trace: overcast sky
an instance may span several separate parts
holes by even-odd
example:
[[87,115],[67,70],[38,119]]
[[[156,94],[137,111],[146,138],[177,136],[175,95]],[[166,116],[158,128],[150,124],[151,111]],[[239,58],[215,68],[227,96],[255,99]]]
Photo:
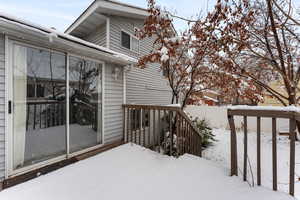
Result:
[[[0,0],[0,11],[22,18],[46,27],[54,27],[58,30],[65,31],[68,26],[94,1],[92,0]],[[158,4],[172,11],[176,11],[178,15],[186,17],[191,17],[196,16],[200,13],[206,13],[207,11],[212,9],[214,4],[216,0],[156,0]],[[147,4],[146,0],[118,0],[120,1],[134,5],[146,8]],[[177,29],[182,30],[185,28],[185,23],[182,21],[176,21],[175,26]],[[292,0],[294,6],[299,8],[300,0]]]
[[[63,31],[91,4],[94,0],[21,0],[0,0],[0,11],[22,18],[46,27],[54,27],[58,30]],[[157,0],[158,4],[164,7],[168,8],[168,10],[176,11],[179,15],[187,17],[192,17],[211,8],[215,0]],[[118,0],[120,1],[131,4],[146,8],[147,5],[146,0]],[[182,22],[176,21],[176,27],[180,29],[184,29],[184,23]]]

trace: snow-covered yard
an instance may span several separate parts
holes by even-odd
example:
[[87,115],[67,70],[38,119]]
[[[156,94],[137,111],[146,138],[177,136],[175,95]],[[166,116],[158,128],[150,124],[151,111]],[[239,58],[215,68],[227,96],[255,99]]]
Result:
[[[216,136],[217,141],[209,149],[205,150],[203,157],[218,163],[224,167],[230,169],[230,131],[222,129],[214,129],[213,132]],[[278,136],[277,146],[278,166],[278,190],[288,193],[289,181],[289,140],[287,136]],[[261,173],[262,175],[262,185],[269,188],[272,188],[272,133],[262,133],[261,141],[262,143],[261,153],[262,169]],[[252,132],[248,133],[248,154],[249,160],[247,177],[248,175],[248,183],[251,185],[257,181],[256,176],[257,171],[256,170],[256,139],[257,134]],[[300,198],[300,183],[299,179],[300,175],[300,143],[296,141],[296,161],[295,174],[296,174],[295,181],[295,197]],[[238,131],[237,135],[238,145],[238,160],[239,176],[242,177],[243,161],[243,133]]]
[[[242,182],[240,178],[228,176],[228,170],[211,161],[193,156],[189,155],[182,156],[178,159],[162,155],[133,144],[127,144],[114,149],[40,177],[0,192],[0,200],[7,200],[80,200],[84,199],[91,200],[108,199],[140,200],[161,199],[180,200],[184,199],[223,200],[284,200],[293,199],[292,197],[284,193],[272,191],[263,187],[256,187],[252,188],[246,183]],[[206,153],[214,156],[217,160],[226,163],[225,154],[219,151],[223,148],[223,145],[217,145]],[[213,153],[215,148],[216,154]]]

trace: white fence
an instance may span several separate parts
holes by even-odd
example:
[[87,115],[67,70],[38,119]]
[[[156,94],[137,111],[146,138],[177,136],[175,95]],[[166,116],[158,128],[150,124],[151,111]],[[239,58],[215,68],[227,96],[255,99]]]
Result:
[[[229,129],[228,121],[227,116],[227,107],[207,106],[186,106],[188,107],[184,110],[189,114],[194,117],[197,117],[201,119],[205,118],[209,123],[211,127],[216,128],[224,128]],[[264,132],[271,132],[272,130],[272,125],[271,118],[262,118],[261,121],[261,131]],[[287,119],[277,119],[277,131],[283,132],[287,132],[288,131],[289,123]],[[256,132],[257,123],[256,122],[256,118],[254,117],[249,117],[248,120],[248,130],[251,131]],[[241,128],[243,127],[242,123],[243,119],[242,117],[235,117],[235,122],[236,128]]]

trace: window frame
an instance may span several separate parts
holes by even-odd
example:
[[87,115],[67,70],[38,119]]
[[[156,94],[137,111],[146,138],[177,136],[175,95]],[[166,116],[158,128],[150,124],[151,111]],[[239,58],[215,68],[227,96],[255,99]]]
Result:
[[[129,50],[135,53],[139,54],[140,50],[140,39],[133,34],[123,29],[121,29],[120,34],[120,44],[122,48]],[[130,36],[130,48],[124,47],[122,44],[122,32]],[[133,38],[137,40],[138,42],[138,49],[137,51],[132,48],[132,42]]]

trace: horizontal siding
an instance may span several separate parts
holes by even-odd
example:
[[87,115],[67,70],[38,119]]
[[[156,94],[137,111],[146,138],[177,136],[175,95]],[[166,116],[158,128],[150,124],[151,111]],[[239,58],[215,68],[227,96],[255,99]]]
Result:
[[4,35],[2,34],[0,34],[0,181],[4,179],[5,171],[5,42]]
[[96,28],[96,30],[91,33],[86,37],[83,39],[85,40],[101,46],[106,46],[106,24],[104,24],[100,25],[100,26]]
[[[127,103],[148,104],[169,104],[171,101],[171,91],[168,84],[167,80],[162,76],[162,73],[158,64],[151,64],[145,69],[139,69],[133,66],[126,76],[126,99]],[[133,19],[115,16],[110,16],[110,46],[112,50],[131,56],[137,58],[141,56],[146,55],[151,51],[154,38],[147,38],[140,41],[140,49],[138,53],[133,52],[121,46],[121,30],[124,30],[134,35],[134,27],[142,28],[143,24],[143,20]]]
[[[105,80],[104,87],[105,93],[104,116],[104,142],[107,143],[122,139],[123,126],[122,122],[123,122],[122,106],[123,102],[123,76],[120,76],[117,80],[113,79],[112,74],[113,69],[116,67],[121,67],[111,64],[106,63],[105,74]],[[120,73],[120,75],[123,75],[123,73]]]

